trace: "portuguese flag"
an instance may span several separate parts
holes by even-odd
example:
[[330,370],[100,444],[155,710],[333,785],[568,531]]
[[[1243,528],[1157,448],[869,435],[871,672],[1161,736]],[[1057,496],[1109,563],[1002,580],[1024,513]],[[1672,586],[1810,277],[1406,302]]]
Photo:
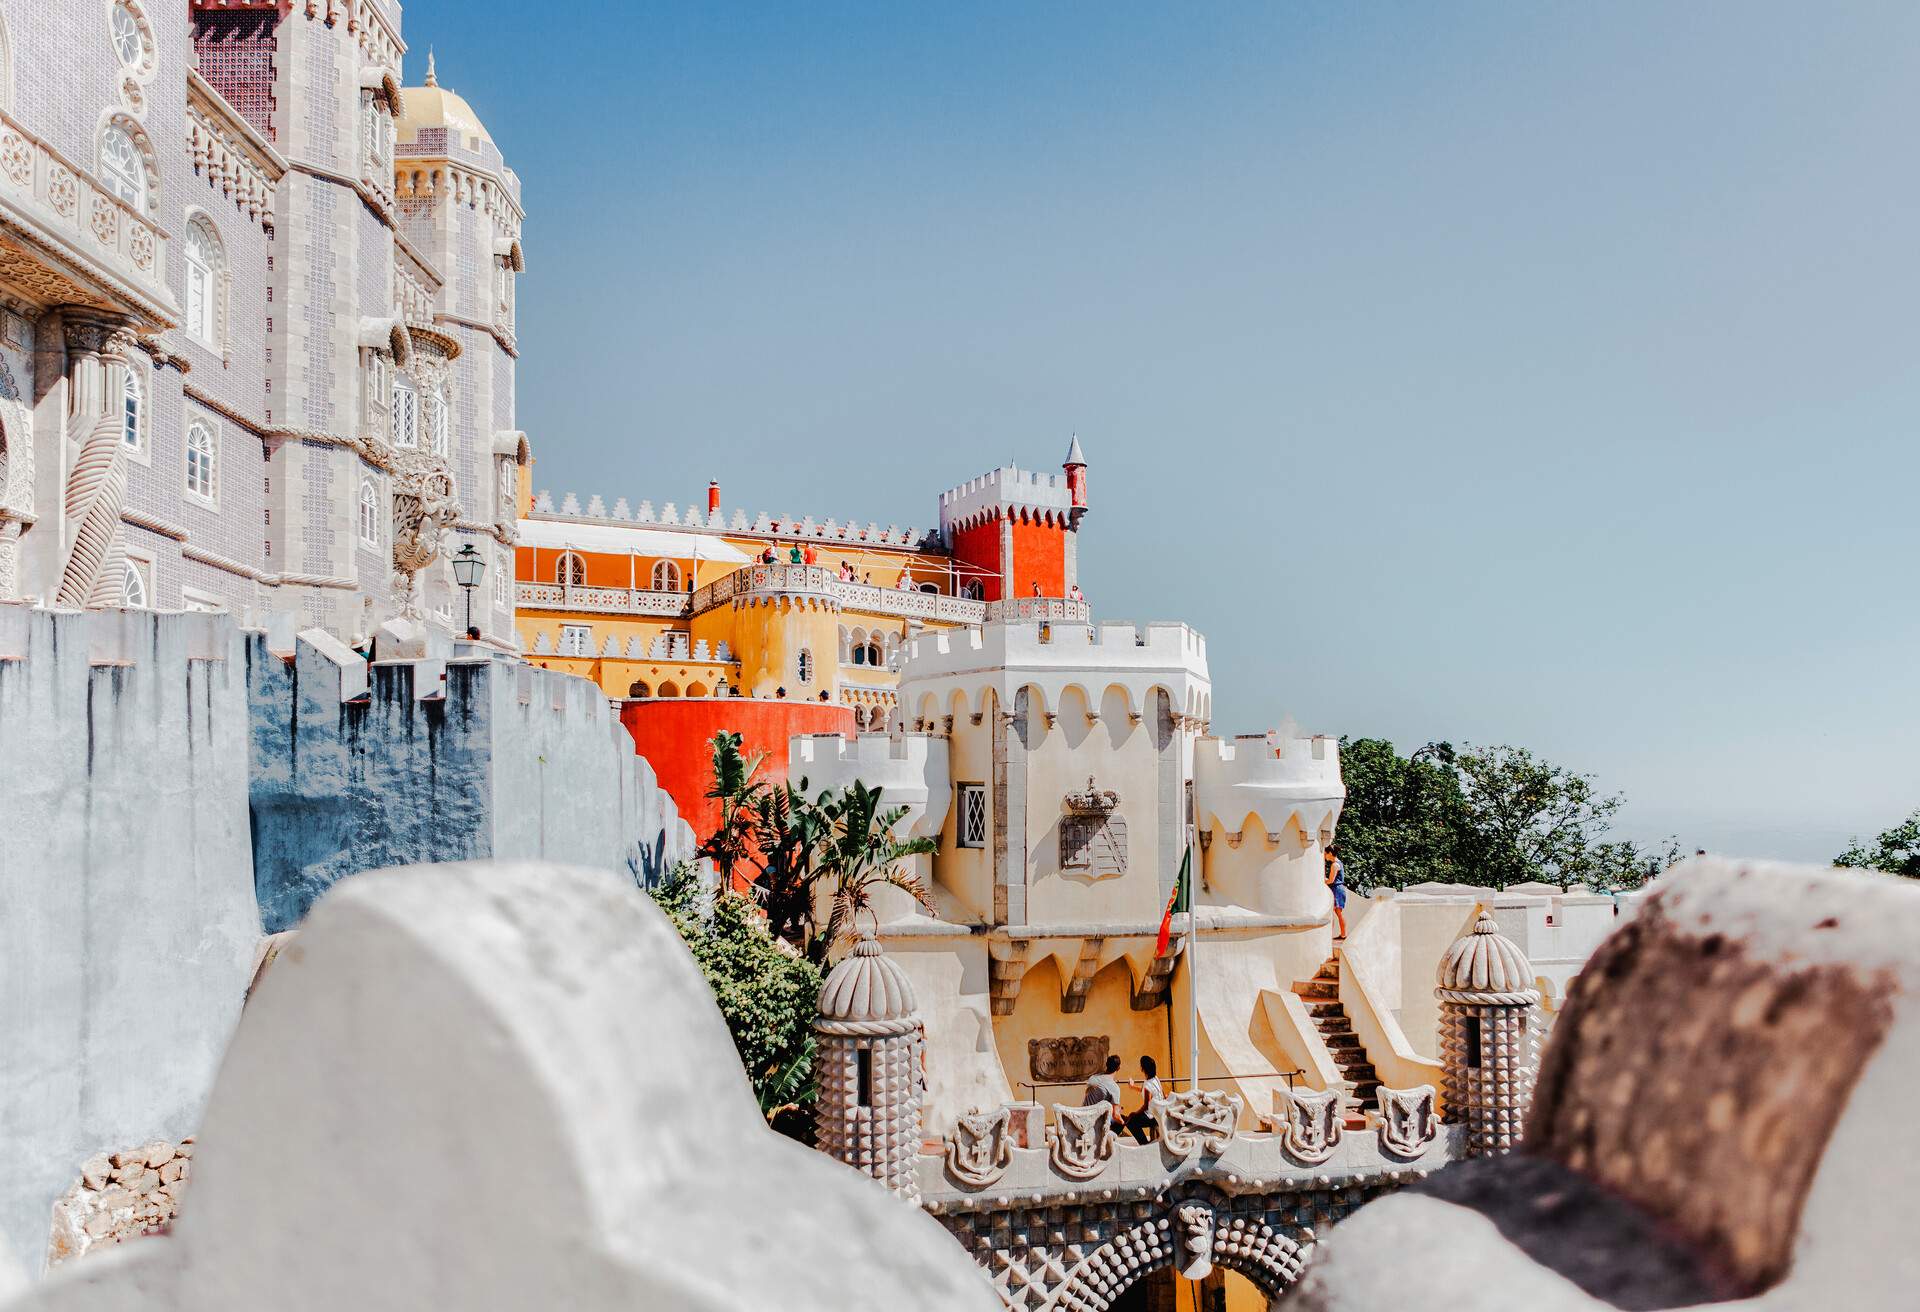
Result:
[[1170,941],[1172,918],[1176,910],[1191,910],[1190,884],[1191,874],[1191,847],[1184,854],[1181,868],[1163,914],[1156,943],[1155,957],[1167,956]]

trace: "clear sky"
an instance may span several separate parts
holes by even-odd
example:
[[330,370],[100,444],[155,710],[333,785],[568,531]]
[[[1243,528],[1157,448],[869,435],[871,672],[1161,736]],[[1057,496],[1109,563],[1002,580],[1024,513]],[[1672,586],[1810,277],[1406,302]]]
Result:
[[405,7],[411,84],[434,45],[442,83],[469,96],[525,182],[527,273],[521,281],[520,419],[535,443],[537,487],[685,504],[719,477],[729,507],[928,526],[941,489],[1005,461],[1052,470],[1077,430],[1092,463],[1081,578],[1106,618],[1185,618],[1209,635],[1218,732],[1260,732],[1289,716],[1313,732],[1527,745],[1629,796],[1625,833],[1744,853],[1822,858],[1920,804],[1916,308],[1920,303],[1920,6],[1720,4],[1298,5],[565,3],[414,0]]

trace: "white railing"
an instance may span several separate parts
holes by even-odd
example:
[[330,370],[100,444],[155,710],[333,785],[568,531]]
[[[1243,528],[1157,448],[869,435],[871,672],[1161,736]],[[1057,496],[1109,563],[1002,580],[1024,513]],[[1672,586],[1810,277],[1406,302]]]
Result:
[[88,260],[171,310],[174,301],[163,279],[167,260],[165,233],[132,207],[97,184],[85,169],[79,168],[7,115],[0,113],[0,201],[29,225],[51,235]]
[[985,603],[968,599],[908,590],[882,588],[836,580],[831,589],[832,594],[847,608],[876,613],[960,624],[978,624],[986,615]]
[[1069,599],[1041,597],[1026,597],[994,601],[985,605],[985,616],[990,621],[1037,620],[1068,622],[1087,622],[1092,618],[1089,603]]
[[688,595],[680,592],[582,586],[564,587],[558,584],[519,582],[516,586],[517,604],[520,609],[576,611],[683,618],[689,613]]

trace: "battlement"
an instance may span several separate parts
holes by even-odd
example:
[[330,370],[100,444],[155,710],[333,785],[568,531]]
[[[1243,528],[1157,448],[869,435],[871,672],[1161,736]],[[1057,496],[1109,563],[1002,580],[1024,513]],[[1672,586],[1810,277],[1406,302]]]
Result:
[[1091,669],[1158,667],[1196,668],[1205,677],[1206,641],[1203,635],[1181,621],[1154,621],[1141,626],[1127,621],[1079,622],[1016,620],[919,635],[908,643],[909,673],[913,662],[925,662],[928,668],[957,661],[972,667],[996,659],[1003,664],[1062,666]]
[[557,505],[550,491],[542,491],[534,498],[534,514],[570,522],[652,526],[671,531],[692,531],[783,540],[800,539],[857,544],[865,548],[886,548],[905,551],[938,550],[941,544],[936,534],[916,527],[881,526],[871,521],[862,526],[854,519],[817,521],[811,516],[771,515],[765,512],[750,516],[744,509],[706,511],[691,502],[683,511],[671,501],[656,509],[650,500],[641,501],[636,511],[623,496],[609,509],[600,495],[591,496],[583,509],[578,495],[569,491]]
[[836,734],[795,735],[789,742],[788,777],[806,777],[810,789],[843,788],[856,779],[868,786],[882,789],[882,808],[908,808],[896,831],[916,836],[940,834],[950,803],[948,743],[925,734],[888,735],[870,732],[849,740]]
[[943,536],[1011,510],[1025,510],[1048,522],[1056,518],[1063,524],[1069,522],[1074,507],[1072,492],[1064,473],[1043,474],[1008,465],[983,474],[940,494],[940,523]]
[[1259,735],[1244,735],[1228,740],[1205,736],[1194,743],[1193,773],[1196,820],[1203,832],[1215,825],[1229,833],[1240,833],[1248,816],[1257,816],[1268,833],[1280,833],[1290,816],[1302,812],[1303,831],[1311,834],[1330,827],[1345,797],[1337,740],[1321,736],[1282,739]]

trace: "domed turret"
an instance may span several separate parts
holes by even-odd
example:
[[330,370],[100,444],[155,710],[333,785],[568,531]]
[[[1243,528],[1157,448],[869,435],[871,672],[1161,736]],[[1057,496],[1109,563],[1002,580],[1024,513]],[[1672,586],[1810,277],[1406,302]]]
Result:
[[1444,1114],[1448,1121],[1467,1125],[1466,1153],[1470,1156],[1505,1153],[1519,1142],[1537,1063],[1538,1033],[1533,1017],[1540,997],[1533,987],[1532,969],[1523,951],[1500,932],[1496,919],[1484,908],[1478,909],[1471,929],[1452,944],[1437,969],[1436,996],[1440,1002],[1440,1053],[1444,1079]]
[[396,124],[398,140],[416,140],[423,129],[446,128],[453,137],[449,144],[477,150],[478,143],[473,137],[492,145],[493,139],[475,111],[463,97],[438,85],[432,53],[429,55],[425,86],[402,88],[402,111]]
[[1466,992],[1510,993],[1531,990],[1533,986],[1533,970],[1522,950],[1499,931],[1498,922],[1483,907],[1478,913],[1471,931],[1454,942],[1439,965],[1436,982],[1439,989]]
[[819,1004],[819,1016],[826,1021],[892,1021],[913,1018],[916,1006],[911,983],[902,968],[884,953],[879,943],[870,936],[862,934],[852,952],[834,968],[824,984]]
[[924,1026],[916,1014],[914,993],[907,975],[870,935],[861,935],[853,951],[834,968],[823,986],[814,1027],[818,1040],[814,1066],[817,1094],[815,1112],[816,1144],[822,1151],[871,1176],[909,1202],[920,1197],[914,1168],[921,1138]]

